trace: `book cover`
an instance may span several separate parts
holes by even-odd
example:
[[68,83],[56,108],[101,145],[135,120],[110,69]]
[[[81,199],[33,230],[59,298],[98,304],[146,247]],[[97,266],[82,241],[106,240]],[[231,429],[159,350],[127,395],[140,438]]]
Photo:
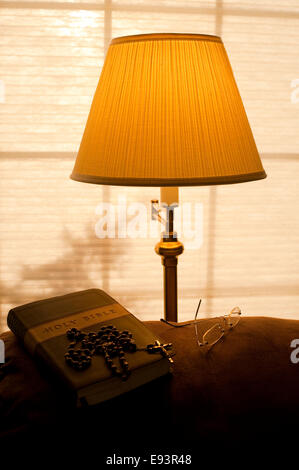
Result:
[[[26,348],[31,354],[39,359],[60,377],[72,392],[76,399],[77,406],[84,404],[96,404],[126,392],[166,374],[170,371],[170,364],[167,358],[160,354],[148,354],[147,345],[155,343],[158,339],[146,326],[104,291],[95,288],[87,290],[42,300],[34,302],[14,308],[9,311],[7,320],[8,326],[21,340]],[[98,332],[108,326],[119,332],[127,331],[132,337],[132,342],[136,343],[137,351],[128,351],[124,353],[126,361],[129,365],[130,373],[126,381],[112,373],[103,354],[92,354],[90,366],[82,370],[77,370],[67,363],[65,355],[70,347],[70,339],[67,333],[74,328],[86,334]],[[117,363],[119,357],[112,360]]]

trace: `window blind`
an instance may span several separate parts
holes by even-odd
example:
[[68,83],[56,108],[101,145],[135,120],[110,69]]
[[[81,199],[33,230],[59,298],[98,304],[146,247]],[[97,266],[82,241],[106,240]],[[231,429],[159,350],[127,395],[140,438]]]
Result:
[[238,185],[180,189],[180,202],[203,203],[203,245],[195,250],[187,248],[179,260],[179,319],[184,320],[193,318],[199,297],[203,299],[200,316],[224,314],[238,304],[245,315],[265,315],[298,319],[299,281],[298,261],[299,257],[298,173],[299,167],[299,103],[294,98],[294,80],[299,78],[299,8],[297,0],[279,1],[219,1],[91,0],[47,1],[7,0],[0,3],[0,198],[0,300],[1,328],[6,329],[6,313],[12,306],[46,297],[92,287],[103,288],[141,319],[160,319],[163,311],[162,266],[153,248],[158,238],[122,239],[98,239],[94,233],[97,221],[96,206],[103,201],[117,202],[120,196],[128,202],[148,203],[159,196],[158,188],[120,188],[81,184],[69,179],[110,38],[122,35],[156,32],[182,32],[216,34],[221,35],[228,53],[268,178],[260,181]]

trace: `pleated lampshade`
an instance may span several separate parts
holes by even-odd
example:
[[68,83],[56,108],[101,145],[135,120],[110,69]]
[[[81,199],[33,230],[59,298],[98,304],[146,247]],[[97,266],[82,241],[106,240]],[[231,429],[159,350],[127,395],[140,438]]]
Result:
[[102,184],[145,186],[178,186],[235,183],[261,179],[266,177],[223,43],[220,37],[198,34],[146,34],[113,39],[110,45],[92,105],[71,178],[79,181]]

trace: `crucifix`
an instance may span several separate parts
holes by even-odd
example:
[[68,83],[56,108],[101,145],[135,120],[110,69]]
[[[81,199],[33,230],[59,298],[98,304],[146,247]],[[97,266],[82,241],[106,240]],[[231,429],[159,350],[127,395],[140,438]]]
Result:
[[154,354],[155,353],[159,353],[168,359],[170,363],[173,363],[174,362],[169,353],[168,350],[172,348],[172,343],[169,343],[161,344],[160,341],[156,340],[154,344],[151,344],[147,345],[146,349],[148,353]]

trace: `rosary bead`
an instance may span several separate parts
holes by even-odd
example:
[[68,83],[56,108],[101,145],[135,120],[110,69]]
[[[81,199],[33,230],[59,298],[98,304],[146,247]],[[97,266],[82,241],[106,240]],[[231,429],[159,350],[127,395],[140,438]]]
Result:
[[[99,354],[103,355],[107,367],[111,370],[112,374],[120,377],[126,381],[130,373],[129,364],[125,357],[125,351],[135,352],[137,348],[135,343],[132,339],[132,334],[127,330],[119,331],[114,325],[106,325],[101,327],[98,332],[91,332],[85,333],[75,328],[68,330],[66,334],[68,339],[72,341],[69,345],[65,358],[66,363],[76,370],[86,370],[91,364],[93,354]],[[118,357],[121,370],[117,365],[113,363],[113,357]]]
[[71,355],[68,353],[67,352],[64,356],[66,360],[71,358]]
[[146,348],[148,353],[154,353],[155,351],[155,345],[153,344],[148,344]]
[[136,343],[134,341],[130,341],[129,346],[130,353],[131,352],[136,352],[137,348]]
[[73,340],[75,336],[75,333],[70,330],[69,331],[68,329],[67,334],[68,339]]
[[75,336],[78,332],[79,331],[75,328],[71,328],[69,331],[68,329],[70,336],[71,334],[74,339],[75,337]]
[[81,332],[77,332],[76,334],[75,332],[75,339],[77,342],[82,341],[85,337],[86,335],[85,334]]

